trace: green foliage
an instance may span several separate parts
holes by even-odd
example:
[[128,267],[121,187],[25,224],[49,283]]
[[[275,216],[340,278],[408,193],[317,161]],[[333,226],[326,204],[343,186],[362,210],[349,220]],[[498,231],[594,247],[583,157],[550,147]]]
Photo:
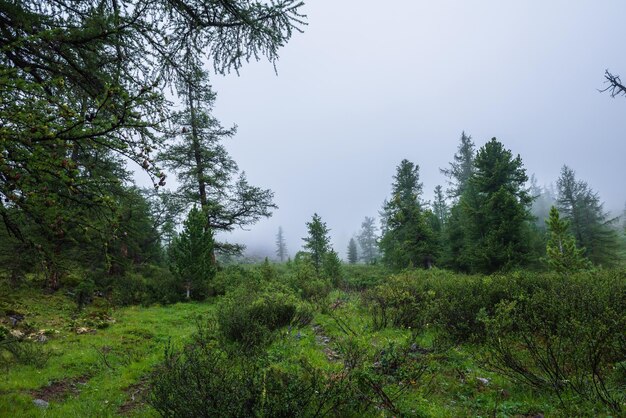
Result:
[[560,219],[559,213],[556,207],[552,206],[549,217],[546,221],[549,237],[546,250],[547,254],[547,262],[551,270],[561,273],[573,272],[590,267],[590,263],[584,256],[585,249],[577,249],[574,237],[568,233],[569,224],[567,221]]
[[251,283],[255,283],[258,281],[253,272],[238,265],[228,265],[218,270],[214,279],[209,283],[209,295],[214,296],[223,295],[241,286]]
[[207,296],[209,289],[209,284],[215,275],[215,262],[213,258],[214,241],[212,231],[208,228],[205,214],[199,209],[194,206],[189,213],[183,227],[183,231],[174,239],[169,249],[170,268],[177,280],[184,285],[188,299],[202,300]]
[[372,402],[363,398],[359,375],[346,370],[331,374],[313,366],[304,359],[285,365],[268,365],[264,356],[252,357],[246,354],[224,351],[210,335],[201,331],[184,350],[174,350],[170,345],[166,348],[164,361],[152,376],[150,383],[150,403],[162,416],[187,416],[210,417],[217,416],[236,417],[243,416],[276,417],[345,416],[352,416],[371,409]]
[[610,219],[608,215],[604,210],[598,194],[591,189],[585,181],[575,179],[575,173],[570,167],[563,165],[557,184],[558,193],[557,206],[559,211],[569,223],[571,233],[575,237],[578,248],[585,248],[585,256],[592,262],[597,265],[611,266],[616,264],[618,259],[617,251],[619,246],[616,231],[610,227],[618,218]]
[[74,294],[75,300],[77,304],[78,310],[82,310],[84,306],[90,303],[93,297],[93,294],[95,289],[95,285],[93,281],[89,279],[85,279],[74,289]]
[[481,315],[487,330],[486,346],[487,350],[486,360],[496,370],[511,379],[538,389],[552,391],[564,402],[564,396],[573,397],[566,402],[573,402],[580,397],[604,403],[619,415],[623,409],[624,396],[623,387],[626,382],[618,371],[626,353],[626,315],[626,274],[622,271],[604,271],[567,276],[554,277],[528,292],[498,303],[495,313]]
[[316,212],[313,216],[311,221],[306,223],[308,234],[308,236],[303,239],[305,243],[304,248],[310,252],[311,257],[311,261],[317,273],[321,272],[323,262],[325,255],[331,250],[330,243],[329,230],[327,227],[325,222],[322,222],[321,218]]
[[290,267],[290,276],[289,281],[293,290],[299,293],[300,297],[306,300],[319,304],[323,302],[331,291],[331,283],[329,278],[319,275],[316,271],[309,253],[298,252],[295,257]]
[[5,333],[0,338],[0,367],[8,368],[14,363],[33,366],[39,369],[44,368],[50,357],[50,353],[41,343],[27,340],[21,340]]
[[200,334],[181,352],[168,345],[165,351],[165,359],[152,375],[150,383],[151,392],[149,402],[162,416],[212,417],[217,416],[251,416],[258,388],[255,384],[256,363],[241,356],[233,356],[217,347],[216,341],[212,340],[206,335]]
[[383,235],[380,241],[380,248],[383,253],[383,262],[393,269],[398,270],[409,267],[429,267],[433,265],[436,255],[436,240],[428,221],[428,214],[421,208],[420,198],[422,191],[422,185],[419,181],[419,167],[405,159],[399,164],[392,186],[392,197],[390,201],[386,201],[383,208]]
[[343,286],[348,290],[358,291],[367,289],[375,286],[381,283],[388,277],[389,273],[388,269],[383,264],[368,265],[364,265],[348,265],[342,267],[344,274]]
[[331,249],[324,256],[322,267],[323,277],[329,280],[334,287],[338,287],[342,281],[343,275],[341,262],[338,255],[335,251]]
[[529,255],[529,207],[532,200],[525,187],[525,183],[528,179],[520,157],[513,157],[511,151],[505,149],[502,143],[494,138],[480,149],[475,159],[475,169],[458,203],[460,210],[452,215],[459,224],[453,226],[453,234],[460,234],[461,242],[454,242],[455,251],[460,251],[461,263],[467,266],[470,271],[488,273],[514,268],[527,263]]
[[279,328],[289,325],[296,318],[303,318],[307,315],[298,315],[300,309],[308,310],[307,306],[298,300],[294,292],[283,285],[274,282],[260,285],[256,287],[248,286],[243,286],[226,295],[219,303],[217,311],[217,321],[221,335],[228,341],[237,343],[243,349],[251,351],[263,346],[268,342],[272,332]]
[[[245,59],[266,57],[275,63],[278,50],[304,22],[299,10],[303,4],[288,0],[282,0],[273,4],[207,2],[201,6],[188,1],[141,2],[118,1],[106,3],[90,0],[80,2],[28,0],[3,4],[3,31],[0,35],[0,95],[2,102],[0,109],[0,217],[10,239],[10,249],[19,251],[29,263],[9,263],[13,279],[18,281],[36,265],[41,267],[52,290],[58,289],[63,275],[75,262],[88,269],[102,269],[113,275],[122,276],[130,265],[154,260],[160,250],[155,231],[165,216],[145,217],[145,202],[139,201],[125,162],[130,161],[147,171],[156,189],[165,184],[165,175],[156,164],[156,154],[163,149],[173,115],[164,93],[182,79],[196,82],[193,89],[204,92],[209,81],[194,79],[194,66],[209,55],[218,73],[239,68]],[[221,208],[245,208],[257,190],[248,186],[243,176],[231,188],[239,199],[215,202]]]

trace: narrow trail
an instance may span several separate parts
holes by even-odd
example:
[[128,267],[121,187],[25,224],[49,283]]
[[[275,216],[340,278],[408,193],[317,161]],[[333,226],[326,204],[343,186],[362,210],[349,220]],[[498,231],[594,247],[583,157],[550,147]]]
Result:
[[328,336],[326,334],[324,330],[321,326],[317,324],[313,324],[311,327],[315,335],[315,340],[318,345],[322,346],[322,350],[329,362],[336,362],[341,360],[341,355],[335,350],[331,347],[332,339]]

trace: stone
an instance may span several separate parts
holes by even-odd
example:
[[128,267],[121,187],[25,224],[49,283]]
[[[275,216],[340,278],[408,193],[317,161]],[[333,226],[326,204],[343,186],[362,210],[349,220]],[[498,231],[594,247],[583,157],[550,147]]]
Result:
[[33,402],[37,407],[45,409],[46,408],[49,406],[49,403],[46,401],[42,399],[37,399],[33,400]]

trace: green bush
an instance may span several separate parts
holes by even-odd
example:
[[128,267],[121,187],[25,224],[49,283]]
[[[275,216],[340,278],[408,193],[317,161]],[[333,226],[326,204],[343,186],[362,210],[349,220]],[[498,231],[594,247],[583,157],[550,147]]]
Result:
[[89,279],[85,279],[77,285],[74,291],[74,298],[77,304],[78,310],[82,310],[85,306],[92,302],[95,289],[95,285],[93,281]]
[[291,363],[270,365],[264,356],[250,356],[248,352],[227,351],[211,331],[201,328],[193,341],[181,350],[175,350],[170,346],[166,347],[164,360],[151,376],[149,403],[163,416],[204,417],[316,417],[329,416],[356,417],[365,413],[376,414],[374,406],[382,404],[379,394],[372,387],[375,383],[369,380],[360,368],[346,369],[328,372],[319,369],[304,360],[297,360]]
[[546,276],[543,284],[508,301],[503,301],[498,304],[493,314],[483,313],[480,318],[486,327],[486,361],[492,368],[511,379],[539,389],[552,391],[561,399],[566,395],[572,395],[571,400],[579,398],[602,402],[619,415],[623,410],[626,394],[623,390],[626,384],[623,373],[619,371],[619,365],[626,357],[626,271],[597,271],[567,276]]
[[245,284],[256,283],[258,280],[254,272],[237,265],[230,265],[217,271],[215,278],[209,283],[209,295],[214,296],[223,295]]
[[391,326],[421,329],[427,326],[437,328],[443,335],[456,343],[467,341],[479,341],[485,337],[485,326],[477,317],[482,310],[492,314],[497,304],[503,300],[508,300],[518,295],[530,293],[544,285],[545,279],[532,274],[511,273],[506,275],[482,276],[467,276],[436,269],[427,271],[419,270],[408,271],[390,277],[383,283],[366,292],[364,298],[372,316],[373,323],[376,328]]
[[198,339],[181,351],[174,350],[170,345],[166,346],[164,362],[151,374],[149,403],[164,417],[214,417],[218,416],[235,417],[252,416],[255,401],[258,397],[258,388],[255,384],[257,364],[243,356],[233,356],[217,346],[217,342],[205,339]]
[[343,281],[342,286],[348,290],[359,291],[370,289],[384,282],[389,275],[388,269],[382,264],[369,265],[361,264],[357,264],[355,265],[346,265],[342,266],[343,272]]
[[241,346],[251,349],[264,345],[268,340],[272,332],[281,327],[291,324],[295,319],[299,322],[310,321],[310,307],[302,303],[288,287],[277,283],[269,283],[256,287],[240,287],[224,297],[217,307],[217,321],[219,325],[220,331],[227,341],[238,342]]
[[303,299],[320,304],[324,301],[332,289],[330,278],[321,277],[316,274],[315,269],[309,255],[305,253],[298,253],[291,265],[290,270],[289,282],[294,291],[298,292]]
[[0,367],[8,368],[12,362],[24,365],[31,365],[37,368],[43,368],[46,364],[50,356],[50,354],[41,343],[27,340],[20,340],[10,335],[6,335],[0,339]]

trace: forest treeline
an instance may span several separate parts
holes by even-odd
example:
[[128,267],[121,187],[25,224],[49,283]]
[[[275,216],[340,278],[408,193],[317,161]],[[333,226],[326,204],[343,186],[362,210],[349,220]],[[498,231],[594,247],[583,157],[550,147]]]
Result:
[[[81,286],[125,293],[126,304],[139,299],[131,289],[154,289],[153,301],[204,297],[210,293],[207,284],[220,268],[219,260],[242,253],[243,246],[216,241],[216,233],[248,225],[271,215],[276,206],[270,189],[252,185],[226,150],[222,141],[235,135],[236,127],[224,127],[212,114],[215,98],[204,63],[209,61],[219,73],[238,70],[247,60],[265,58],[275,63],[280,48],[306,24],[300,1],[284,0],[269,3],[209,1],[200,6],[193,2],[163,0],[133,2],[54,2],[20,1],[1,5],[0,105],[0,215],[4,227],[0,231],[0,266],[15,287],[30,277],[37,277],[48,290]],[[380,213],[380,234],[374,217],[367,217],[348,250],[348,262],[379,262],[394,270],[437,267],[472,273],[490,273],[520,268],[561,269],[617,265],[623,252],[623,228],[604,211],[600,197],[565,165],[553,191],[530,182],[522,161],[494,137],[478,150],[465,132],[450,165],[442,171],[450,181],[446,189],[438,185],[432,202],[426,200],[417,163],[401,160],[394,177],[391,192]],[[331,247],[326,224],[315,214],[303,246],[316,271],[334,271],[341,262]],[[145,190],[134,184],[131,167],[140,166],[152,179],[155,187]],[[288,259],[282,229],[277,237],[278,259]],[[166,171],[178,179],[176,190],[166,190]],[[620,78],[607,73],[614,85],[613,94],[620,94]],[[177,103],[167,101],[164,91],[172,91]]]
[[[348,246],[348,260],[353,263],[360,259],[367,263],[379,261],[395,270],[411,267],[429,268],[436,266],[468,273],[490,273],[522,268],[540,269],[557,268],[556,264],[614,267],[620,263],[626,225],[620,216],[613,217],[605,211],[599,195],[583,180],[577,178],[574,169],[564,165],[554,187],[540,187],[534,176],[529,179],[520,156],[516,156],[494,137],[478,150],[470,137],[463,132],[455,155],[447,168],[440,170],[448,179],[447,191],[437,185],[432,201],[425,200],[418,164],[405,160],[401,161],[393,178],[391,196],[386,200],[380,213],[381,223],[380,237],[372,230],[373,218],[366,218],[358,235]],[[377,249],[381,254],[373,254],[371,242],[378,243]],[[356,242],[361,244],[360,252]]]

